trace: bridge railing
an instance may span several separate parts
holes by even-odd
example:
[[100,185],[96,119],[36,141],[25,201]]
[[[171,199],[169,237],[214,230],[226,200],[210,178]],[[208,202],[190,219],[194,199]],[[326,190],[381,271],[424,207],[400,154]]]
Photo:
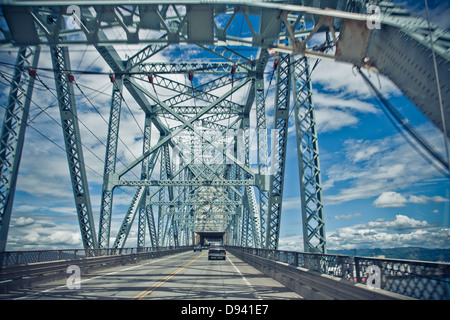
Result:
[[233,247],[244,252],[299,267],[340,278],[354,282],[368,285],[372,288],[378,288],[418,299],[433,300],[450,300],[450,263],[421,261],[397,259],[374,258],[353,256],[312,253],[254,248]]
[[11,267],[33,263],[44,262],[48,262],[62,260],[68,260],[83,259],[88,257],[111,256],[123,254],[145,253],[146,252],[163,251],[173,249],[173,247],[143,247],[139,248],[133,247],[135,248],[126,248],[116,249],[112,248],[106,249],[73,249],[51,250],[14,251],[10,251],[0,252],[0,268]]

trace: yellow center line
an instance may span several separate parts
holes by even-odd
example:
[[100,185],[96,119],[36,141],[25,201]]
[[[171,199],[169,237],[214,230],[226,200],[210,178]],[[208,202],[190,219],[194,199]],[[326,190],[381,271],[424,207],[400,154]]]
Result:
[[173,277],[177,274],[179,273],[206,253],[206,251],[201,254],[188,262],[170,274],[165,277],[154,285],[143,291],[131,299],[136,299],[140,300],[151,293],[156,289],[162,285]]

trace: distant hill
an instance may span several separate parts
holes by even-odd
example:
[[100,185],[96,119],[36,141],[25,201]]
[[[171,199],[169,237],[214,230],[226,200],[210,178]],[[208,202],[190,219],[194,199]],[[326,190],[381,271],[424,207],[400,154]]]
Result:
[[[423,261],[431,261],[450,262],[450,249],[431,249],[416,247],[408,247],[404,248],[385,248],[363,249],[356,249],[356,256],[367,257],[385,256],[385,258],[396,259],[418,260]],[[327,250],[328,254],[355,255],[355,249],[351,249],[349,250]]]

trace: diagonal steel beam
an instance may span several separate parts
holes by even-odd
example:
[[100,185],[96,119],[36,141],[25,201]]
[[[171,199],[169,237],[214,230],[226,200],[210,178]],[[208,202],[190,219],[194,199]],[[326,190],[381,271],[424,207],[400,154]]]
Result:
[[51,53],[59,107],[69,168],[73,191],[83,244],[86,249],[93,249],[98,247],[96,236],[87,178],[85,167],[80,133],[78,125],[78,120],[72,82],[68,78],[66,70],[71,70],[68,49],[67,47],[53,46],[51,49]]
[[26,47],[21,47],[18,51],[5,113],[3,123],[0,140],[0,252],[5,251],[15,192],[19,168],[24,142],[26,129],[33,89],[35,79],[26,68],[36,69],[40,51],[40,48],[33,49]]

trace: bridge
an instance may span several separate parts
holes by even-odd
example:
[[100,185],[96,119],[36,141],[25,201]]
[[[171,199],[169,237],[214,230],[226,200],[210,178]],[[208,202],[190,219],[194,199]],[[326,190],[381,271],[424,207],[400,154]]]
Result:
[[[294,1],[174,1],[170,4],[160,1],[89,1],[12,0],[1,2],[0,47],[18,50],[16,61],[10,65],[13,75],[0,74],[9,87],[0,143],[0,247],[4,287],[20,279],[34,279],[67,271],[67,261],[106,270],[82,280],[86,291],[68,291],[65,281],[11,294],[11,298],[192,298],[206,299],[216,297],[283,299],[356,297],[401,298],[407,297],[448,299],[448,264],[436,264],[382,261],[327,255],[327,247],[317,128],[314,109],[310,58],[352,65],[379,100],[387,115],[413,143],[431,158],[445,176],[449,175],[449,161],[437,151],[402,117],[371,81],[366,72],[376,72],[389,78],[433,125],[440,130],[446,142],[449,135],[449,81],[450,39],[446,31],[389,2],[344,0]],[[20,254],[6,250],[20,164],[25,145],[25,132],[31,128],[55,144],[53,140],[33,126],[30,116],[31,105],[58,123],[63,132],[66,155],[83,248],[81,258],[60,251],[50,259],[8,263]],[[294,122],[299,176],[302,228],[304,253],[278,251],[284,189],[289,121]],[[75,90],[82,95],[90,112],[97,112],[108,126],[103,139],[93,134],[104,147],[103,173],[99,173],[87,164],[85,155],[91,151],[82,140],[80,126],[93,130],[78,117]],[[372,265],[385,272],[383,283],[402,287],[405,281],[422,284],[410,269],[419,269],[432,276],[432,293],[426,297],[367,288],[367,279],[374,273]],[[111,87],[108,117],[103,115],[85,92],[87,88],[77,79],[87,75],[108,77]],[[77,46],[90,46],[111,70],[77,70],[70,62],[70,52]],[[205,253],[192,252],[193,244],[207,245],[214,242],[224,243],[229,250],[226,262],[207,261]],[[126,111],[131,125],[142,132],[139,154],[129,148],[120,130]],[[90,193],[88,171],[101,176],[102,183],[97,226]],[[132,198],[117,230],[112,227],[115,199],[119,190]],[[34,102],[37,88],[56,101],[59,111],[59,121]],[[268,92],[274,92],[273,128],[268,132]],[[175,50],[180,52],[177,61],[161,61],[161,54]],[[39,59],[44,47],[50,49],[51,65]],[[127,161],[118,156],[119,147],[128,149],[132,157]],[[137,105],[145,121],[139,124],[131,105]],[[133,226],[137,227],[137,244],[128,243]],[[195,51],[197,58],[185,60],[181,50]],[[310,40],[322,34],[326,36],[319,45]],[[50,73],[56,88],[51,90],[46,82]],[[253,138],[258,143],[255,151],[250,150]],[[124,252],[129,247],[136,247],[133,253]],[[97,287],[111,288],[100,293]],[[129,54],[120,52],[124,46]]]

